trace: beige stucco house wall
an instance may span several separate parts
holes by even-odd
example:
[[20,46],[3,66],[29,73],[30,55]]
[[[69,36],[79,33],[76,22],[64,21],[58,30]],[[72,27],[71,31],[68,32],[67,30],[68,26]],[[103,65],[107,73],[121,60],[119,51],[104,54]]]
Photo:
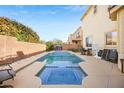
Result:
[[[86,37],[91,36],[92,38],[92,44],[96,44],[98,45],[100,49],[109,48],[116,48],[118,51],[119,55],[118,62],[118,66],[121,71],[122,67],[120,61],[121,58],[124,58],[124,6],[122,5],[111,5],[113,6],[107,5],[99,5],[95,6],[91,5],[87,10],[84,15],[83,15],[81,19],[82,23],[83,33],[83,45],[86,49],[86,43],[85,41]],[[117,45],[106,45],[106,34],[107,32],[111,32],[112,31],[117,31]]]
[[89,7],[85,13],[82,17],[81,19],[82,23],[83,33],[83,45],[86,49],[86,43],[85,41],[86,37],[90,36],[91,38],[92,36],[92,44],[96,44],[100,47],[99,48],[103,49],[104,48],[114,48],[118,47],[114,45],[115,46],[110,46],[106,45],[106,36],[105,36],[107,32],[116,31],[117,31],[116,26],[117,22],[116,21],[112,21],[109,17],[108,7],[110,6],[104,5],[92,6],[92,5],[90,6]]
[[121,65],[122,65],[120,61],[121,57],[122,58],[124,59],[124,5],[120,5],[118,6],[111,6],[110,8],[110,12],[109,10],[110,14],[110,19],[113,21],[117,21],[117,25],[116,26],[118,33],[118,47],[119,57],[118,62],[118,66],[121,71],[122,67]]

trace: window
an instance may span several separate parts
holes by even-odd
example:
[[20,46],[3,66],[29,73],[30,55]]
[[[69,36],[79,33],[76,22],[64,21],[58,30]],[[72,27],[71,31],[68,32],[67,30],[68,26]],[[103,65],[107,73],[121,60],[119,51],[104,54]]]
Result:
[[97,5],[95,5],[94,8],[94,15],[97,11]]
[[80,38],[80,32],[77,32],[76,34],[76,38]]
[[106,35],[106,45],[117,45],[117,32],[113,31],[114,32],[108,32]]
[[86,47],[92,47],[92,38],[93,37],[90,36],[86,37]]

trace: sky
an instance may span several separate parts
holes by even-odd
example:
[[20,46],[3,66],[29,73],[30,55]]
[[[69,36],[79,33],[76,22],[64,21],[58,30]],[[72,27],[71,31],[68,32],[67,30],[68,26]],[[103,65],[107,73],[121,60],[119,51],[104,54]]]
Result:
[[86,10],[88,6],[87,5],[79,6],[73,5],[69,6],[65,5],[40,5],[42,6],[35,5],[37,6],[33,5],[32,6],[30,5],[25,6],[19,5],[0,5],[0,16],[8,17],[9,18],[13,20],[15,20],[22,23],[23,24],[33,29],[39,35],[41,40],[48,41],[55,39],[59,39],[65,42],[67,41],[69,35],[75,31],[81,24],[81,22],[80,20],[82,16]]

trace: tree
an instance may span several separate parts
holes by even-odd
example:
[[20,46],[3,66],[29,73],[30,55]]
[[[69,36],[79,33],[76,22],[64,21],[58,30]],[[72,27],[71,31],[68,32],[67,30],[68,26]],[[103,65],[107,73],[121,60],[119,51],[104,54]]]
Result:
[[57,39],[53,39],[53,41],[51,41],[55,44],[53,45],[62,45],[63,41],[62,43],[62,40]]
[[24,25],[14,20],[10,20],[9,18],[1,17],[0,18],[0,35],[4,35],[16,37],[18,39],[16,40],[22,41],[34,43],[40,43],[40,39],[36,32],[31,29],[31,28]]
[[50,41],[46,42],[47,50],[47,51],[54,50],[54,46],[53,42]]

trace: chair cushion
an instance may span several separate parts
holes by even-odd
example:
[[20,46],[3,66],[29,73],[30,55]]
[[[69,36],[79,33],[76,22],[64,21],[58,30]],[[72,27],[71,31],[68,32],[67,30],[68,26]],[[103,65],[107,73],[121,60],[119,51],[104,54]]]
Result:
[[116,63],[117,63],[118,57],[118,53],[116,49],[111,49],[109,55],[109,61]]
[[108,53],[108,49],[105,49],[103,50],[102,59],[106,59],[106,57]]
[[15,76],[15,72],[12,70],[1,70],[0,73],[0,82],[2,82],[9,79],[13,78]]

